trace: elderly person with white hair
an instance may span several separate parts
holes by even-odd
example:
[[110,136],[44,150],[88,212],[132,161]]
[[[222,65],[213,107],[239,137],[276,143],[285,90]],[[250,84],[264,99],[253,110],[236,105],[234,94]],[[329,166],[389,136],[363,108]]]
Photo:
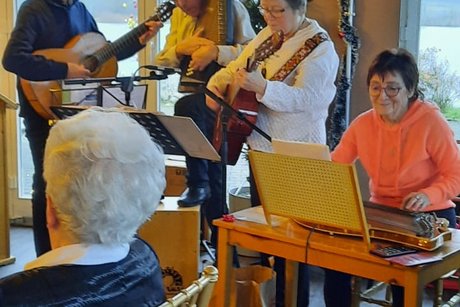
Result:
[[165,300],[160,266],[156,254],[146,243],[135,236],[138,229],[156,210],[165,187],[165,169],[163,152],[159,146],[153,142],[145,129],[127,115],[119,112],[108,112],[90,109],[65,120],[60,121],[52,128],[46,145],[44,164],[44,177],[47,183],[47,220],[52,250],[26,265],[25,270],[0,280],[0,304],[9,306],[46,305],[79,306],[104,305],[157,306]]

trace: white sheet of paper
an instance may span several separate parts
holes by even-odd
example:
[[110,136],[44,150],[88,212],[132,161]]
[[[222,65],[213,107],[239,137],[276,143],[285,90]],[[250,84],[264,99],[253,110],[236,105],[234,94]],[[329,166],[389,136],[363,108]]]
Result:
[[212,161],[220,161],[220,156],[215,150],[192,119],[188,117],[174,116],[170,116],[162,114],[156,114],[161,123],[164,125],[169,132],[188,154],[193,157],[211,160]]
[[274,153],[279,154],[291,156],[308,158],[313,159],[324,160],[331,161],[331,157],[329,148],[327,145],[314,143],[306,143],[302,142],[288,141],[276,139],[272,139],[272,145]]

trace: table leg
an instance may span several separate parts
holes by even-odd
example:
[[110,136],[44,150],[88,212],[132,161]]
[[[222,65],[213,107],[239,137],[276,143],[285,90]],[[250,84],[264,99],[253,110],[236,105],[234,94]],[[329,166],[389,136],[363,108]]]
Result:
[[228,243],[228,230],[224,228],[219,228],[218,237],[218,249],[217,253],[218,257],[217,261],[218,263],[219,278],[215,288],[213,301],[215,307],[225,307],[232,306],[230,300],[235,298],[230,297],[231,293],[231,289],[232,265],[232,247]]
[[423,286],[424,285],[420,285],[420,282],[417,277],[417,274],[409,274],[406,279],[405,281],[404,302],[404,306],[407,307],[417,307],[422,306]]
[[285,306],[297,306],[297,301],[298,281],[298,269],[299,263],[295,261],[291,261],[286,259],[285,276]]

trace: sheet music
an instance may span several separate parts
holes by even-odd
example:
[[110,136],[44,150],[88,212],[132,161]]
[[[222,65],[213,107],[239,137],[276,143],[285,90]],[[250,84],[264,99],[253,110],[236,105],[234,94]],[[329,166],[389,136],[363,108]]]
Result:
[[276,139],[272,139],[272,146],[274,153],[286,155],[290,156],[301,157],[320,160],[324,160],[331,161],[331,157],[329,147],[323,144],[311,143],[288,141]]
[[170,116],[162,114],[155,114],[159,120],[166,128],[169,132],[189,155],[193,157],[211,160],[212,161],[220,161],[220,156],[215,150],[192,119],[188,117],[174,116]]

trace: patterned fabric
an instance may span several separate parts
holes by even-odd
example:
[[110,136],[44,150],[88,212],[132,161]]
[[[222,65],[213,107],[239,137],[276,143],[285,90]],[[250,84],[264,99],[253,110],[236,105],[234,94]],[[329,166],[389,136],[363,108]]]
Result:
[[283,81],[300,63],[304,59],[321,43],[325,41],[329,40],[327,34],[321,32],[306,40],[305,44],[295,53],[293,57],[290,58],[270,80],[275,81]]

